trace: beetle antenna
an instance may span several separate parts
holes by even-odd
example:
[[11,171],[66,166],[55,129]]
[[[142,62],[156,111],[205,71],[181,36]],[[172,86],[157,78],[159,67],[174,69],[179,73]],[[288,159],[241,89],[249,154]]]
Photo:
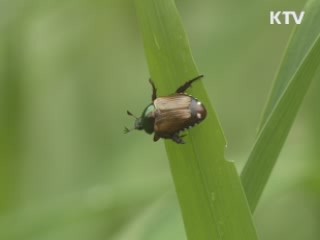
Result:
[[131,113],[131,112],[127,110],[127,114],[130,116],[135,117],[133,118],[137,119],[137,117]]
[[133,131],[131,130],[135,130],[135,128],[130,128],[130,129],[126,127],[124,127],[124,131],[123,129],[124,134],[128,134],[126,133]]
[[126,127],[124,127],[124,133],[126,134],[130,132],[130,131],[134,129],[130,129]]

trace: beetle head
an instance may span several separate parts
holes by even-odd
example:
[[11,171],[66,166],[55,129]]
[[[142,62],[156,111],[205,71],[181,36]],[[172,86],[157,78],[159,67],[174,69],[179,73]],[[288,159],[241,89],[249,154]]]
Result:
[[139,130],[143,130],[142,118],[140,117],[141,118],[136,118],[134,126],[134,129]]
[[130,132],[130,131],[135,129],[138,130],[143,130],[142,118],[141,117],[139,118],[132,114],[131,112],[127,111],[127,114],[130,116],[134,117],[136,119],[135,121],[134,128],[130,129],[126,127],[125,126],[124,133],[126,133]]

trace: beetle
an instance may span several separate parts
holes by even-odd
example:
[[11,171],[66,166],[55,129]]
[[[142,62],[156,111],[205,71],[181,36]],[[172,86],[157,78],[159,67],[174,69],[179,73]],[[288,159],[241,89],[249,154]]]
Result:
[[186,93],[186,90],[191,87],[192,83],[202,78],[204,75],[200,75],[186,82],[181,86],[171,95],[162,97],[157,97],[157,90],[153,81],[150,78],[149,81],[152,87],[152,102],[145,108],[140,117],[137,117],[127,110],[127,115],[134,117],[135,119],[134,129],[129,129],[125,126],[125,133],[135,129],[138,130],[143,130],[147,133],[150,134],[154,133],[153,141],[157,141],[161,138],[166,139],[170,139],[179,144],[184,144],[182,132],[193,127],[201,122],[206,118],[207,112],[203,104],[196,98]]

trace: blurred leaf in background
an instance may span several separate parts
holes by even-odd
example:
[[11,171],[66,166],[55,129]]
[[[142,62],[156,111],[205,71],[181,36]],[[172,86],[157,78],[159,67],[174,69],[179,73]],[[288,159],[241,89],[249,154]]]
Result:
[[[150,136],[137,132],[127,135],[122,134],[123,125],[132,124],[132,120],[126,116],[126,109],[138,114],[149,101],[150,95],[149,77],[140,34],[132,1],[116,0],[103,1],[75,0],[57,1],[23,0],[1,0],[0,6],[0,239],[69,239],[149,239],[186,239],[174,191],[163,143],[153,143]],[[294,0],[255,2],[246,0],[226,2],[205,0],[201,2],[178,0],[177,4],[189,37],[193,53],[201,72],[206,75],[205,87],[217,111],[228,142],[227,158],[236,161],[240,170],[249,152],[256,135],[261,112],[280,62],[293,25],[269,26],[269,11],[276,9],[301,10],[305,1]],[[317,104],[319,100],[319,81],[315,81],[299,113],[255,215],[256,224],[261,239],[319,239],[320,233],[318,227],[320,207],[319,150],[318,144],[320,133],[319,124],[320,114]]]

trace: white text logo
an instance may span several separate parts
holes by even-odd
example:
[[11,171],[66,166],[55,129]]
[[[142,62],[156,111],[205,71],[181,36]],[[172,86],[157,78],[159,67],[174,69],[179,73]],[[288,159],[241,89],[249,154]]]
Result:
[[299,14],[293,11],[271,11],[270,14],[270,24],[283,24],[284,21],[284,24],[291,24],[289,23],[293,20],[295,23],[296,24],[301,24],[302,21],[304,16],[305,12],[303,11]]

